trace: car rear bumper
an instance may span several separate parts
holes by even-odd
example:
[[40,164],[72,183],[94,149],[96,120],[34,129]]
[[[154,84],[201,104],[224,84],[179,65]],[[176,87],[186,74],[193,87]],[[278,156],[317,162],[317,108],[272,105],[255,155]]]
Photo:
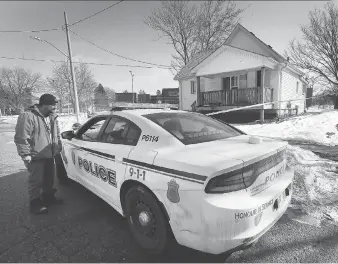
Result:
[[249,246],[254,243],[272,227],[282,216],[288,207],[291,201],[292,191],[293,171],[288,169],[280,180],[263,192],[254,196],[250,196],[247,190],[236,192],[236,194],[212,195],[207,195],[201,205],[200,218],[197,224],[191,221],[190,225],[180,226],[180,230],[173,230],[178,243],[185,246],[208,253],[215,254],[219,254],[231,251],[241,250]]

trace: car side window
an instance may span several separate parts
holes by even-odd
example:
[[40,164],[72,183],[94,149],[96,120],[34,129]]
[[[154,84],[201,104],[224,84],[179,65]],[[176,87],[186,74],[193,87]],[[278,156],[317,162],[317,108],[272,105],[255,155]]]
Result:
[[116,144],[132,145],[136,145],[138,140],[141,133],[141,131],[137,126],[125,119],[120,118],[116,117],[112,117],[102,134],[101,141],[105,143]]
[[138,141],[141,134],[141,129],[135,125],[134,124],[130,124],[130,127],[125,139],[125,144],[128,145],[136,146]]
[[89,124],[88,122],[88,127],[86,128],[78,134],[78,139],[82,139],[81,140],[94,142],[98,141],[98,136],[101,129],[107,118],[108,117],[98,117],[90,122]]

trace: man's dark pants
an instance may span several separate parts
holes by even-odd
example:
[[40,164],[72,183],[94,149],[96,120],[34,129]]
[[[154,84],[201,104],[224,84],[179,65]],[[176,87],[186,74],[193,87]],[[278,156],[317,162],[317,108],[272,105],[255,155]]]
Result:
[[51,157],[50,159],[44,159],[32,160],[27,166],[29,173],[29,177],[28,181],[29,187],[29,193],[30,201],[34,200],[41,197],[41,189],[43,194],[48,195],[53,195],[55,189],[53,189],[55,173],[55,166],[54,161]]

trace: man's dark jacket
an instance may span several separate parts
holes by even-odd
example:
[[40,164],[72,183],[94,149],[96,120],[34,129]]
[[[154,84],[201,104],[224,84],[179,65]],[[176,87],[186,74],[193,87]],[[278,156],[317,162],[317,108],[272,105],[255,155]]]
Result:
[[52,158],[59,154],[62,150],[62,146],[59,127],[57,117],[56,115],[51,115],[50,118],[50,133],[44,118],[40,112],[37,105],[33,105],[18,117],[17,123],[15,131],[14,141],[17,147],[18,154],[22,157],[31,155],[32,160],[41,159]]

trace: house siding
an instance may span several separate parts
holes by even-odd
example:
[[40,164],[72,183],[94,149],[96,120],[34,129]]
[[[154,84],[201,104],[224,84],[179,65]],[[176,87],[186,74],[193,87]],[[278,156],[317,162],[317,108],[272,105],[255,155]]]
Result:
[[267,56],[271,56],[262,46],[262,44],[258,43],[253,37],[248,35],[247,33],[240,30],[228,44],[229,45],[242,49],[256,53]]
[[[285,70],[282,71],[281,97],[281,101],[294,100],[301,99],[303,100],[295,101],[291,101],[291,108],[295,108],[296,105],[298,105],[298,114],[302,113],[304,112],[305,104],[305,95],[303,92],[303,84],[301,80],[292,74],[288,72]],[[281,102],[281,109],[287,109],[287,106],[288,102]],[[297,91],[297,80],[299,84],[298,89],[298,94]]]
[[[180,94],[180,109],[183,110],[188,110],[188,111],[192,110],[192,109],[191,105],[197,100],[197,82],[196,78],[193,78],[189,79],[180,81],[180,86],[179,84],[180,91],[179,96]],[[191,94],[191,85],[190,83],[191,81],[195,81],[195,90],[196,92],[193,94]]]

